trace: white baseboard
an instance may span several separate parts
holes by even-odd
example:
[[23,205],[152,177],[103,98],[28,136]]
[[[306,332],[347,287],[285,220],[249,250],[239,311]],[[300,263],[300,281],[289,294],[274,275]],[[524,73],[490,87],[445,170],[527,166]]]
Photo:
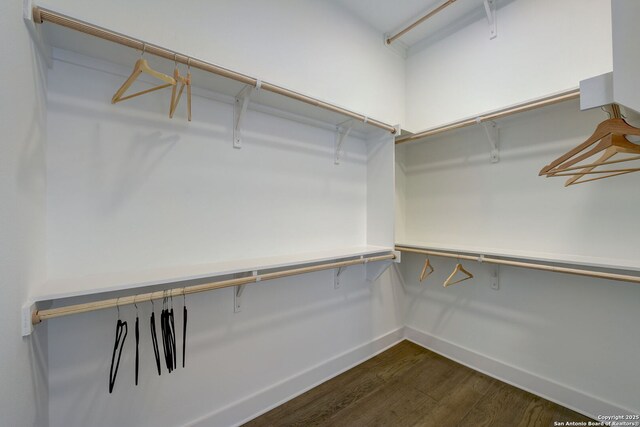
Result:
[[191,422],[185,425],[191,427],[203,427],[238,426],[276,407],[367,360],[390,347],[404,340],[404,328],[399,328],[373,340],[369,343],[356,347],[311,368],[303,372],[290,377],[276,384]]
[[539,376],[519,368],[491,358],[450,342],[410,327],[405,326],[405,338],[425,348],[480,372],[551,401],[597,420],[597,415],[611,415],[634,414],[634,412],[627,409],[621,408],[612,403],[567,386]]

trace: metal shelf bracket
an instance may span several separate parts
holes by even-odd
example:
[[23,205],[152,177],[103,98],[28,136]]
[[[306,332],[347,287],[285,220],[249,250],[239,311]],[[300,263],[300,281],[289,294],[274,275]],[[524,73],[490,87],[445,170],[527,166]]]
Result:
[[[354,124],[354,120],[349,120],[340,124],[336,128],[335,153],[334,163],[339,166],[340,160],[343,155],[343,147],[345,139],[347,138],[352,129]],[[365,123],[368,121],[365,117]]]
[[346,267],[339,267],[338,269],[334,270],[334,289],[339,289],[341,285],[340,280],[342,274],[346,269]]
[[484,6],[488,21],[490,33],[490,39],[495,39],[497,36],[497,31],[496,8],[496,4],[497,0],[484,0]]
[[[237,313],[242,311],[242,296],[246,286],[246,284],[235,286],[234,293],[234,312]],[[259,275],[257,270],[251,272],[251,275],[255,277]],[[256,282],[260,282],[260,277],[257,277]],[[233,276],[238,276],[237,274]]]
[[399,264],[401,261],[401,251],[393,251],[395,258],[392,260],[378,262],[372,263],[365,263],[366,273],[366,278],[368,282],[372,283],[376,281],[392,264]]
[[495,265],[491,274],[491,282],[490,282],[492,290],[499,290],[499,265]]
[[261,80],[257,80],[256,86],[247,85],[239,92],[235,99],[234,110],[234,124],[233,147],[239,149],[242,147],[242,137],[241,133],[242,125],[252,95],[261,88]]
[[476,122],[482,125],[483,127],[490,145],[490,153],[491,163],[495,163],[499,162],[500,158],[499,147],[499,130],[496,123],[492,121],[482,122],[480,117],[476,118]]

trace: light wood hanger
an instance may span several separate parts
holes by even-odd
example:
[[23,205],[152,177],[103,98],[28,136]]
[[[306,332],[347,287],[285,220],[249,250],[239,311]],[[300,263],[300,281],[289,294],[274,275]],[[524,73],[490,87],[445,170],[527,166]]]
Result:
[[[617,134],[611,134],[606,136],[594,147],[588,151],[561,165],[561,167],[548,172],[546,176],[558,176],[557,172],[564,172],[569,169],[573,170],[581,168],[577,165],[575,169],[571,167],[584,160],[589,158],[602,151],[611,153],[607,158],[602,157],[591,165],[584,166],[584,168],[593,166],[594,168],[600,166],[613,163],[615,161],[608,161],[612,156],[618,153],[636,154],[640,154],[640,145],[634,144],[628,141],[624,136]],[[627,161],[630,159],[621,159],[615,162]]]
[[187,115],[188,121],[191,121],[191,83],[190,62],[190,58],[187,59],[188,68],[186,77],[181,76],[178,69],[177,64],[177,60],[174,69],[174,78],[176,82],[180,84],[180,88],[177,92],[177,85],[173,85],[172,92],[170,110],[169,117],[173,118],[174,113],[182,95],[183,91],[186,85],[187,91]]
[[[461,282],[470,279],[474,277],[473,274],[468,271],[462,266],[460,262],[459,261],[453,271],[443,284],[443,287],[447,287]],[[463,278],[456,281],[452,281],[454,276],[459,272],[461,272],[467,276]]]
[[[169,76],[154,70],[150,67],[147,61],[141,56],[136,62],[133,70],[130,76],[116,92],[112,98],[112,104],[113,104],[139,96],[158,90],[171,86],[176,86],[176,80]],[[164,84],[126,96],[122,96],[138,78],[142,73],[146,73],[166,83]],[[144,55],[146,45],[143,45],[142,55]]]
[[[581,161],[609,148],[612,144],[612,139],[607,137],[614,135],[633,135],[640,136],[640,129],[634,127],[628,124],[621,116],[619,106],[613,104],[612,107],[614,117],[600,123],[591,137],[581,144],[558,158],[541,170],[540,175],[554,176],[555,173],[563,171]],[[633,151],[638,146],[627,141],[616,139],[616,145],[621,148],[624,146]],[[598,141],[601,141],[598,145],[585,153],[582,153]],[[602,165],[607,159],[601,158],[598,163]]]
[[[601,166],[626,161],[637,160],[640,156],[640,145],[633,144],[628,141],[621,135],[609,135],[603,139],[603,143],[599,144],[604,148],[604,152],[600,158],[592,164],[584,165],[582,169],[577,172],[569,173],[553,173],[548,176],[572,176],[566,181],[565,186],[575,185],[575,184],[593,181],[638,171],[640,171],[640,168],[613,169],[607,170],[593,170]],[[610,161],[613,156],[620,153],[629,154],[636,154],[636,156]],[[607,174],[604,176],[600,176],[596,178],[582,179],[585,175],[591,175],[593,174]],[[578,168],[568,168],[574,170]]]
[[421,282],[434,272],[434,268],[433,267],[430,263],[429,257],[426,258],[426,259],[420,275],[419,280]]

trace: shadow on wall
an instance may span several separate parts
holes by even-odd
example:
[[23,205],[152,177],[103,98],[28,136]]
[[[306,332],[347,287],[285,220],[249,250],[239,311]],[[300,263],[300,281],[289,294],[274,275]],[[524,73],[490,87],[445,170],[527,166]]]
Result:
[[417,310],[423,309],[426,301],[434,303],[432,309],[439,309],[437,320],[429,324],[431,332],[439,335],[458,312],[470,313],[478,318],[487,319],[491,322],[507,322],[518,325],[523,330],[534,326],[538,328],[545,325],[544,320],[520,311],[513,310],[496,302],[492,304],[488,304],[485,298],[479,298],[490,288],[489,279],[495,266],[469,261],[461,261],[464,266],[473,271],[474,279],[446,288],[442,285],[454,267],[457,261],[453,259],[430,258],[435,270],[425,281],[419,282],[418,278],[422,264],[425,258],[421,255],[408,253],[403,253],[404,262],[402,273],[406,276],[408,300],[406,308],[407,315],[410,319]]
[[[487,16],[485,10],[483,0],[474,0],[478,2],[478,6],[474,9],[453,22],[416,43],[409,48],[409,55],[412,55],[425,49],[437,42],[446,38],[466,27],[480,20],[487,20]],[[499,13],[499,9],[506,6],[511,3],[515,2],[517,0],[493,0],[497,2],[497,13]],[[453,3],[449,8],[454,8],[457,6]],[[499,15],[498,17],[498,26],[499,24]],[[488,36],[488,28],[487,30],[487,38]],[[446,10],[441,13],[446,13]],[[426,23],[422,25],[429,25]]]
[[22,152],[20,156],[20,165],[17,169],[18,173],[17,180],[18,185],[25,193],[30,194],[36,193],[41,194],[45,191],[46,185],[46,167],[42,162],[46,158],[45,154],[46,148],[45,142],[46,116],[46,109],[37,107],[42,105],[46,105],[46,64],[40,60],[40,55],[36,48],[32,42],[31,47],[32,64],[34,63],[32,80],[35,88],[35,93],[39,100],[35,102],[31,121],[32,125],[22,139]]
[[[49,417],[48,411],[49,407],[48,382],[48,330],[46,324],[41,327],[35,328],[33,334],[23,338],[23,345],[29,345],[29,359],[32,372],[31,374],[33,397],[35,404],[35,426],[47,426],[49,423],[48,419]],[[47,393],[42,393],[42,390],[47,390]]]
[[[408,176],[440,171],[448,171],[476,166],[500,167],[500,163],[531,159],[535,157],[540,159],[540,168],[559,155],[586,139],[601,120],[607,118],[599,111],[581,112],[577,101],[571,101],[563,104],[546,107],[497,121],[500,138],[499,147],[501,159],[498,164],[491,164],[489,143],[481,125],[459,129],[421,142],[406,145],[403,149],[408,151],[404,168]],[[537,177],[539,169],[526,172]]]

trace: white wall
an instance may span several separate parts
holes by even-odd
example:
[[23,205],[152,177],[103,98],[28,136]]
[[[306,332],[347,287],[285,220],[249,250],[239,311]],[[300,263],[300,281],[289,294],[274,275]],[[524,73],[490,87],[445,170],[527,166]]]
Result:
[[412,48],[411,55],[407,60],[406,79],[406,120],[403,127],[415,132],[543,96],[577,87],[580,80],[612,71],[611,0],[535,0],[516,0],[509,2],[498,0],[499,8],[497,14],[498,38],[489,40],[486,17],[454,32],[445,31]]
[[21,2],[11,1],[0,4],[0,32],[3,42],[0,46],[0,78],[5,83],[0,86],[0,127],[2,134],[0,161],[0,282],[0,300],[0,379],[0,424],[8,426],[46,426],[48,402],[47,377],[47,355],[46,326],[30,338],[21,338],[20,308],[28,299],[31,289],[43,279],[45,271],[45,156],[44,142],[45,121],[43,73],[22,18]]
[[[640,193],[637,183],[638,175],[633,174],[565,188],[563,178],[549,179],[537,176],[541,167],[587,138],[606,115],[600,111],[580,112],[576,101],[500,120],[500,163],[490,164],[488,144],[481,128],[474,127],[444,135],[422,143],[403,146],[405,175],[404,198],[405,239],[462,248],[491,248],[509,253],[526,251],[554,253],[561,257],[576,255],[597,257],[637,265],[640,251],[635,243],[640,235],[634,226]],[[493,267],[472,262],[462,262],[477,278],[445,289],[441,285],[455,265],[455,260],[432,258],[436,271],[423,285],[417,279],[425,257],[403,254],[402,268],[407,285],[407,325],[438,339],[574,390],[573,399],[559,401],[594,416],[598,415],[594,401],[610,402],[612,406],[638,413],[640,405],[636,379],[640,377],[640,368],[632,355],[640,352],[640,345],[631,332],[640,319],[636,305],[640,297],[640,287],[632,284],[512,268],[500,268],[500,291],[490,289],[489,277]],[[525,383],[515,383],[539,393],[547,391]]]
[[[193,98],[194,122],[185,121],[183,104],[173,121],[167,117],[166,108],[169,92],[161,92],[113,106],[107,100],[130,71],[113,65],[108,72],[97,72],[57,60],[49,73],[48,212],[48,278],[69,277],[171,266],[329,250],[342,247],[362,246],[367,243],[367,149],[364,141],[350,137],[345,143],[345,157],[338,166],[333,163],[335,132],[316,128],[250,111],[244,123],[242,150],[232,148],[233,106],[199,96]],[[105,64],[88,61],[94,69]],[[80,57],[71,55],[64,61],[75,61]]]
[[[130,70],[59,51],[48,76],[48,183],[47,202],[49,278],[69,277],[252,257],[303,252],[367,244],[367,223],[375,220],[381,233],[373,243],[393,245],[393,211],[391,203],[379,219],[367,210],[393,198],[393,142],[389,136],[368,142],[349,136],[340,165],[334,165],[335,132],[249,111],[243,130],[243,149],[232,148],[232,105],[213,100],[206,91],[194,90],[193,108],[200,112],[190,124],[185,121],[182,105],[173,121],[166,117],[167,92],[154,94],[114,106],[106,101]],[[233,425],[335,374],[398,340],[403,320],[403,291],[390,271],[373,284],[366,281],[364,266],[344,271],[339,290],[334,289],[333,270],[250,286],[244,291],[242,313],[233,313],[233,289],[226,289],[186,298],[189,310],[188,369],[157,377],[148,332],[149,304],[140,307],[142,322],[141,385],[133,386],[134,310],[131,306],[120,310],[130,329],[114,394],[108,394],[108,377],[117,311],[111,310],[52,320],[49,325],[50,385],[50,422],[52,426],[111,425]],[[182,298],[175,301],[180,314]]]
[[176,3],[168,0],[131,2],[123,0],[106,2],[60,1],[43,0],[39,3],[80,19],[194,56],[353,110],[391,124],[404,122],[404,59],[385,47],[381,41],[381,35],[331,2],[307,0],[281,0],[265,2],[258,0],[191,1],[176,9]]

